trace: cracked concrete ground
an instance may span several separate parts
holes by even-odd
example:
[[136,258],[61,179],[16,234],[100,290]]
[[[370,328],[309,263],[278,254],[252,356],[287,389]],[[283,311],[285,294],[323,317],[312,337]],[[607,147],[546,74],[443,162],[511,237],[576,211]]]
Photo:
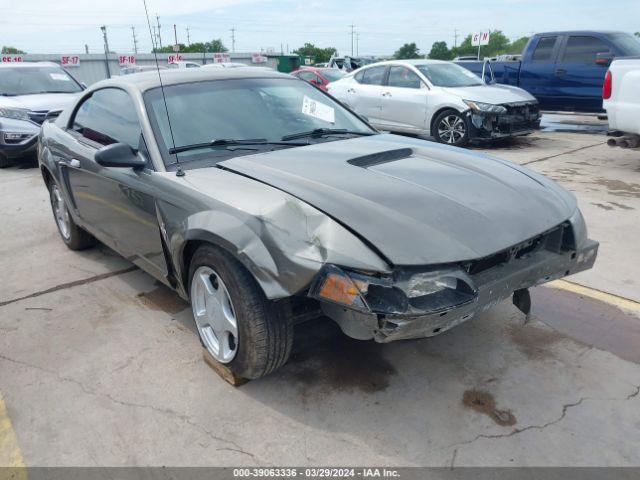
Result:
[[312,327],[323,336],[313,347],[297,352],[285,367],[269,377],[232,389],[203,362],[188,306],[167,289],[104,247],[78,254],[67,250],[58,238],[48,205],[47,195],[35,169],[1,170],[2,192],[0,263],[4,287],[0,297],[0,390],[24,463],[31,466],[180,465],[291,465],[568,466],[640,466],[640,320],[634,300],[640,302],[638,226],[640,171],[640,153],[608,149],[602,136],[544,132],[500,145],[491,152],[552,176],[576,193],[593,237],[602,242],[597,268],[570,280],[632,300],[614,305],[581,294],[547,286],[533,290],[534,314],[530,323],[508,302],[436,338],[381,345],[345,339],[319,320]]

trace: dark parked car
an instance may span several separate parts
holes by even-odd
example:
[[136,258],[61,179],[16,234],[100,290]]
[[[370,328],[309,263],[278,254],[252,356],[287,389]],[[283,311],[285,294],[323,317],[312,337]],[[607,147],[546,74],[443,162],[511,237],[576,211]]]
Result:
[[312,84],[325,91],[327,91],[327,85],[344,77],[346,73],[336,68],[324,68],[304,67],[291,73],[291,75],[295,76]]
[[528,287],[592,267],[599,244],[587,238],[586,227],[573,195],[546,178],[509,162],[426,141],[379,133],[323,92],[288,75],[256,69],[195,69],[142,73],[96,83],[54,122],[45,122],[39,141],[39,161],[61,237],[70,249],[83,249],[102,241],[190,301],[201,341],[213,357],[240,377],[258,378],[283,365],[291,350],[294,324],[321,312],[336,321],[349,337],[380,342],[437,335],[512,296],[521,310],[528,311]]
[[[539,101],[541,109],[556,111],[599,112],[603,110],[601,92],[606,71],[613,58],[625,56],[640,55],[640,42],[628,33],[618,32],[577,31],[539,33],[532,36],[523,51],[521,60],[489,62],[496,83],[518,86],[529,92]],[[467,61],[460,61],[460,65],[481,76],[485,62]],[[491,80],[489,70],[485,67],[485,80]]]

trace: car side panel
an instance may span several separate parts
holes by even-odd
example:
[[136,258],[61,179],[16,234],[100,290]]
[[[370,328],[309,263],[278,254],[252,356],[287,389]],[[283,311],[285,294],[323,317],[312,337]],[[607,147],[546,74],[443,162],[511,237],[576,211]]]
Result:
[[187,281],[188,263],[183,256],[185,247],[189,241],[202,241],[215,244],[228,251],[250,271],[269,299],[288,297],[306,288],[319,270],[327,262],[367,271],[389,272],[389,266],[361,240],[337,222],[304,202],[284,192],[251,179],[219,168],[208,168],[188,171],[186,177],[178,177],[173,173],[155,174],[152,180],[155,189],[160,192],[158,200],[158,212],[162,233],[172,259],[171,267],[179,284],[177,290],[185,299],[188,291]]

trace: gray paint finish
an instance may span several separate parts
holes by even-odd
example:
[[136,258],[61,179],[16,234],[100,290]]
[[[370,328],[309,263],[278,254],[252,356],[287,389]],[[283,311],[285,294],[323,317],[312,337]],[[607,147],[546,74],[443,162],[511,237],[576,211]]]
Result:
[[[456,262],[483,257],[502,250],[541,233],[568,219],[576,208],[575,199],[564,189],[534,173],[500,160],[424,141],[389,135],[379,135],[231,159],[220,163],[225,167],[284,190],[315,206],[352,229],[373,244],[395,265],[420,265]],[[397,149],[410,146],[414,153],[408,157],[363,168],[348,162],[365,155]]]
[[[367,312],[368,321],[354,320],[367,329],[356,336],[380,341],[436,334],[458,324],[522,289],[592,267],[599,245],[587,239],[586,229],[573,196],[550,180],[519,166],[491,157],[421,140],[385,134],[342,140],[326,137],[311,145],[231,158],[211,167],[187,170],[184,176],[165,171],[141,94],[159,84],[155,73],[134,75],[95,84],[82,98],[103,87],[121,88],[130,94],[150,156],[149,168],[138,170],[103,167],[92,158],[101,146],[67,129],[73,110],[65,111],[56,122],[43,124],[39,147],[39,161],[45,173],[61,186],[74,221],[187,299],[189,258],[194,242],[208,242],[227,250],[249,270],[269,299],[281,299],[305,292],[328,263],[363,274],[402,289],[409,277],[450,264],[447,269],[463,272],[461,263],[480,259],[518,245],[517,250],[540,246],[536,257],[511,255],[484,272],[467,279],[474,296],[443,311],[421,307]],[[200,70],[196,72],[161,72],[165,85],[221,79],[261,78],[288,78],[280,74],[249,69],[225,70]],[[559,230],[573,233],[573,246],[549,245],[540,236],[562,224]],[[357,330],[342,308],[333,317],[347,333]],[[445,315],[434,324],[420,311]],[[78,166],[69,160],[79,158]]]

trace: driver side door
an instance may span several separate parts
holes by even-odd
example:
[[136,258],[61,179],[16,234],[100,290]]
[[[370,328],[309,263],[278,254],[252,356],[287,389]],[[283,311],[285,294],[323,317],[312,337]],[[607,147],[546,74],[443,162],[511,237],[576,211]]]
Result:
[[[166,275],[167,267],[162,246],[155,203],[155,193],[149,178],[154,174],[141,131],[140,121],[129,94],[121,89],[109,87],[95,91],[82,101],[72,116],[67,129],[70,139],[65,156],[60,163],[61,172],[69,188],[71,200],[82,225],[99,239],[142,268],[160,278]],[[140,170],[100,166],[95,160],[95,153],[101,148],[116,143],[126,143],[147,160],[147,167]]]

